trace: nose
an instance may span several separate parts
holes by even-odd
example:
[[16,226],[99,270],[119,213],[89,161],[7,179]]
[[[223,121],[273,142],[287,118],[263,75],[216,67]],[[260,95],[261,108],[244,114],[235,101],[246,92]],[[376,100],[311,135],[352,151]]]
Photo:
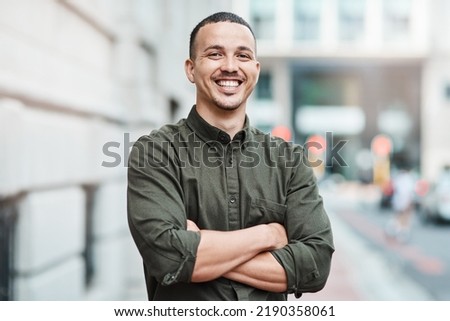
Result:
[[223,61],[221,68],[222,71],[232,72],[236,72],[238,69],[238,63],[235,57],[226,57]]

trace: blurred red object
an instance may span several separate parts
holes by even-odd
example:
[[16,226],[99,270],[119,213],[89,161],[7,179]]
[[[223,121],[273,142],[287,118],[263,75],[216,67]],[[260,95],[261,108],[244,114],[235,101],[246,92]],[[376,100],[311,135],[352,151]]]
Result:
[[281,138],[286,141],[291,141],[292,137],[292,133],[290,129],[286,126],[284,126],[280,125],[273,128],[271,132],[271,135],[274,136]]
[[415,191],[418,196],[424,196],[428,193],[430,188],[430,184],[425,180],[423,179],[421,179],[417,181]]
[[391,140],[388,136],[380,134],[376,136],[375,136],[372,141],[372,150],[376,156],[385,156],[389,155],[392,150],[392,142]]
[[305,145],[307,146],[308,151],[316,155],[320,155],[324,153],[326,149],[326,140],[323,136],[319,135],[311,135],[313,136],[309,136]]

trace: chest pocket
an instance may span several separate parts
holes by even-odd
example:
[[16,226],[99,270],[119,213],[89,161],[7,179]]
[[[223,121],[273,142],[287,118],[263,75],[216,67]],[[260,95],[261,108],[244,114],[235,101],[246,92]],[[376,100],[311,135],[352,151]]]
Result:
[[284,224],[285,216],[287,209],[286,205],[263,199],[257,198],[253,198],[251,201],[251,205],[249,210],[248,221],[245,225],[249,227],[260,224],[264,224],[276,222],[277,223]]

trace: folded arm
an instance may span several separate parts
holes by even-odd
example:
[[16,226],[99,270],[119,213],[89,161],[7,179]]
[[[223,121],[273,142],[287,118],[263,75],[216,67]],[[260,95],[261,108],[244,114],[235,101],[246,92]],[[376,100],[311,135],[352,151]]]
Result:
[[287,286],[287,281],[284,269],[272,255],[269,251],[281,248],[287,244],[286,232],[283,226],[277,223],[265,224],[258,225],[250,228],[234,231],[225,232],[206,230],[201,230],[196,226],[194,222],[188,220],[187,226],[188,230],[192,231],[199,232],[201,236],[191,282],[203,282],[215,279],[222,276],[257,288],[273,292],[282,292],[286,290]]
[[250,260],[242,264],[224,275],[224,277],[263,290],[271,292],[285,292],[287,289],[287,278],[285,270],[278,262],[270,252],[264,252],[259,254]]

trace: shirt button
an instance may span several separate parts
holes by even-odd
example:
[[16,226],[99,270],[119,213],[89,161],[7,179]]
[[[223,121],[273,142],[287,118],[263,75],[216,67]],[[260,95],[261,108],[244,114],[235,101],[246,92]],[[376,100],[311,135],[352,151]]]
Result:
[[235,204],[236,202],[236,197],[235,196],[231,196],[229,201],[231,204]]
[[220,142],[225,143],[229,143],[230,141],[230,139],[228,135],[224,133],[219,134],[219,138],[218,136]]

